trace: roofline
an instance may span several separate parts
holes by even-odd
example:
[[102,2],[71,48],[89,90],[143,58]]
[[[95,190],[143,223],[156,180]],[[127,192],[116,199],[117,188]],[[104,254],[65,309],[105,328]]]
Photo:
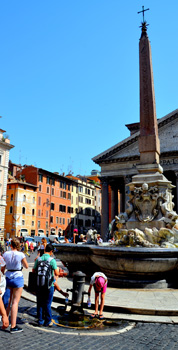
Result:
[[[95,163],[100,164],[105,158],[110,156],[122,149],[126,147],[126,143],[128,147],[128,145],[133,143],[137,141],[140,134],[140,130],[137,132],[136,132],[132,135],[115,145],[105,151],[94,157],[92,159]],[[177,109],[175,110],[163,117],[159,119],[158,120],[158,128],[160,128],[166,124],[173,119],[173,116],[175,119],[176,113],[178,118],[178,109]]]

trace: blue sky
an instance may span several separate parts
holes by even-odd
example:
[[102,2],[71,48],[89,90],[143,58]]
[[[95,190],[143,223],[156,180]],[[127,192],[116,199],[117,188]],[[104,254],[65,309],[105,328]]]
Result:
[[0,128],[5,130],[15,148],[10,151],[10,159],[14,162],[23,164],[27,163],[52,171],[88,175],[92,169],[101,169],[90,159],[129,136],[129,131],[124,125],[139,121],[139,62],[138,49],[142,16],[137,14],[143,5],[151,10],[145,13],[145,18],[149,24],[148,33],[151,42],[157,113],[157,117],[160,118],[178,108],[177,102],[178,60],[177,25],[178,0],[152,0],[144,1],[136,0],[47,0],[0,0],[0,116]]

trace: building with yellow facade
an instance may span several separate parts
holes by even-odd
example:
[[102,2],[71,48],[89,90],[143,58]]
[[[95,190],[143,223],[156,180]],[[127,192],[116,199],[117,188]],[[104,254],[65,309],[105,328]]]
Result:
[[7,185],[7,202],[5,220],[5,238],[13,237],[16,236],[21,237],[19,236],[35,235],[36,219],[36,212],[37,190],[37,186],[26,182],[22,179],[18,180],[11,177],[9,177]]

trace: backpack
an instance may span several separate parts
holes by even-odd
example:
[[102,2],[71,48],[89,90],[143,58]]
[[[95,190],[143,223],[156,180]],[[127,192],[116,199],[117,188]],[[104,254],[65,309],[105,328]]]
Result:
[[54,277],[52,273],[52,267],[50,263],[53,258],[51,257],[48,258],[48,260],[44,261],[39,257],[38,259],[37,274],[37,287],[43,287],[47,289],[49,289],[52,285],[53,280],[54,282]]

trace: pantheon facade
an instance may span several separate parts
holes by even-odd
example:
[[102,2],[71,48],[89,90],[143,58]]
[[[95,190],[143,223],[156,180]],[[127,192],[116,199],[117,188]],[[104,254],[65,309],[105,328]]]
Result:
[[[128,188],[127,183],[131,182],[132,176],[138,174],[137,166],[140,162],[140,157],[138,141],[139,135],[139,123],[135,123],[126,125],[130,132],[130,136],[117,144],[98,155],[93,158],[94,162],[101,166],[102,201],[102,214],[101,232],[105,231],[109,224],[109,201],[108,188],[110,185],[111,191],[111,220],[120,212],[124,212],[126,208]],[[158,128],[160,143],[160,163],[163,168],[163,172],[167,179],[170,180],[175,187],[173,190],[174,199],[173,200],[175,204],[174,210],[178,211],[178,108],[172,112],[158,120]],[[118,203],[118,191],[120,194],[120,200]]]

